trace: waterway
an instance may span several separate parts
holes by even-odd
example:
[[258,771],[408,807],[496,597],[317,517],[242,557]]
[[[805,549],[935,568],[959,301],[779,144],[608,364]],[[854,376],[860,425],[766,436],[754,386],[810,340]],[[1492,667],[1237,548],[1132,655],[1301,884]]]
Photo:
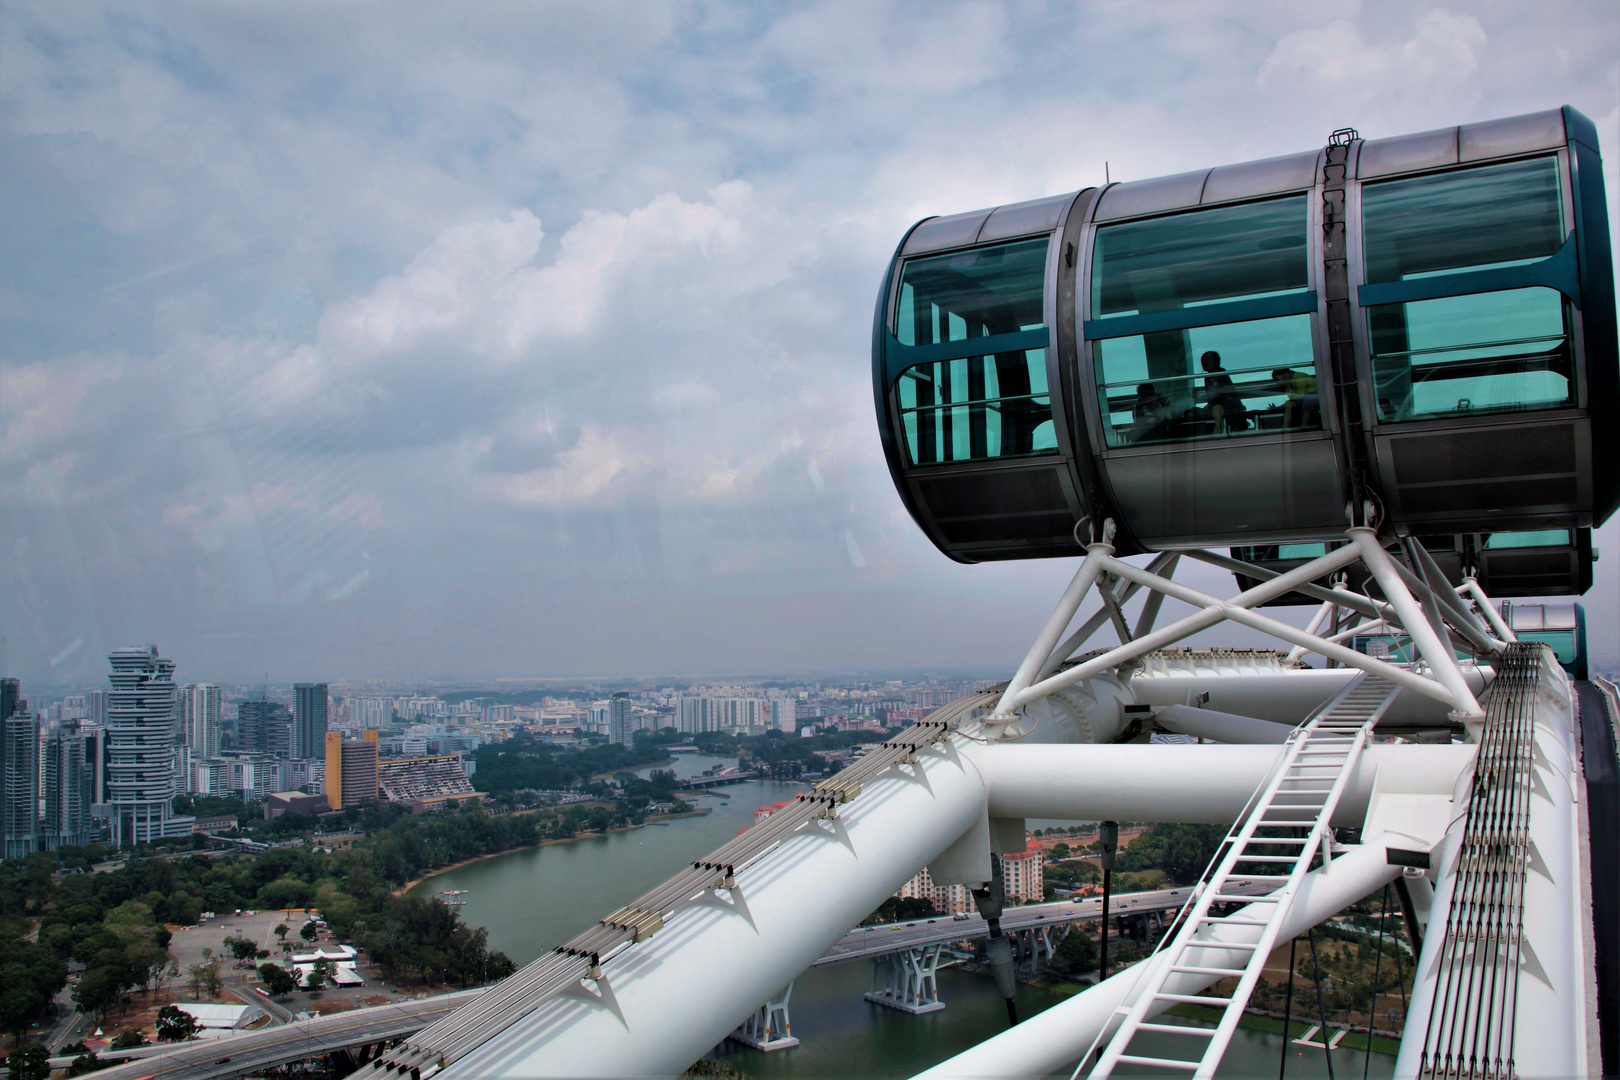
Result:
[[[697,804],[714,808],[708,815],[505,854],[451,870],[418,884],[413,891],[426,896],[442,889],[467,889],[462,915],[468,924],[488,928],[490,947],[503,950],[521,965],[557,946],[749,826],[757,808],[807,789],[806,783],[751,781],[716,789]],[[949,967],[939,973],[940,997],[948,1007],[930,1015],[912,1016],[863,1001],[870,979],[870,962],[858,961],[803,973],[794,983],[790,1008],[798,1048],[766,1054],[725,1042],[717,1056],[755,1080],[901,1080],[1005,1029],[1005,1009],[989,978]],[[1281,1036],[1239,1029],[1217,1075],[1229,1078],[1275,1078],[1284,1049]],[[1286,1077],[1307,1080],[1329,1076],[1322,1051],[1288,1045]],[[1020,986],[1016,1003],[1020,1016],[1034,1015],[1064,999],[1060,994],[1040,987]],[[679,754],[668,768],[684,779],[733,760],[699,754]],[[1333,1072],[1341,1080],[1362,1077],[1365,1054],[1342,1049],[1333,1053]],[[1384,1080],[1392,1074],[1393,1058],[1373,1054],[1369,1076]]]

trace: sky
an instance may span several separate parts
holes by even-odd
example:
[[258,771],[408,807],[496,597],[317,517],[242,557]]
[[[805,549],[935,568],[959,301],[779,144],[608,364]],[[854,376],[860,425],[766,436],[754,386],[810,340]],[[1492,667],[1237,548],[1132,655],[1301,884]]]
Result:
[[[0,3],[0,526],[0,670],[40,686],[102,680],[109,648],[153,642],[189,681],[389,680],[1015,666],[1075,567],[1071,561],[959,566],[926,542],[894,494],[877,440],[868,371],[871,307],[895,243],[916,219],[1157,175],[1311,149],[1345,125],[1373,138],[1573,104],[1599,125],[1612,220],[1620,155],[1620,12],[1610,2],[1077,3],[1048,0],[581,3],[166,2]],[[1596,655],[1620,652],[1620,526],[1601,530],[1597,585],[1587,600]],[[1207,571],[1192,583],[1229,594],[1231,581]]]

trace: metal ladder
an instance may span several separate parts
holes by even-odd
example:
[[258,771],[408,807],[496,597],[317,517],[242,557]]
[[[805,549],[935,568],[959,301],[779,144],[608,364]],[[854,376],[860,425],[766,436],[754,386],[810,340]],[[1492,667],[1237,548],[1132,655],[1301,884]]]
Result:
[[[1200,886],[1179,932],[1154,964],[1135,1004],[1115,1011],[1121,1021],[1089,1076],[1093,1080],[1109,1077],[1121,1063],[1192,1073],[1199,1080],[1213,1077],[1279,933],[1298,888],[1319,849],[1325,864],[1332,856],[1331,816],[1374,726],[1387,709],[1399,688],[1383,680],[1362,674],[1291,736],[1279,765],[1238,827],[1228,834],[1215,870]],[[1222,1016],[1214,1029],[1148,1022],[1149,1018],[1183,1002],[1222,1008]],[[1166,989],[1171,979],[1184,984],[1190,976],[1214,980],[1240,978],[1231,998]],[[1133,1040],[1144,1031],[1162,1035],[1186,1057],[1163,1057],[1129,1053]],[[1276,883],[1276,890],[1257,898],[1228,891],[1234,880]],[[1219,966],[1199,954],[1214,953],[1223,965],[1233,953],[1248,955],[1241,967]],[[1235,915],[1212,915],[1216,904],[1248,904]],[[1239,865],[1259,865],[1263,873],[1239,872]]]

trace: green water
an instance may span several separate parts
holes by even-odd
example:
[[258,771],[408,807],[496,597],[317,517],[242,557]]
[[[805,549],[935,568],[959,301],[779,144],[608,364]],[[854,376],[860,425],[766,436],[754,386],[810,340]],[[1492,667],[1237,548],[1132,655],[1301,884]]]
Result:
[[[442,889],[467,889],[462,915],[469,924],[488,928],[490,944],[523,964],[557,946],[752,824],[755,808],[807,790],[804,782],[748,782],[722,788],[697,803],[715,808],[709,815],[502,855],[447,872],[415,887],[423,895]],[[940,997],[946,1009],[918,1017],[864,1002],[862,995],[869,987],[870,963],[859,961],[803,973],[794,983],[790,1009],[797,1048],[767,1054],[726,1043],[715,1054],[750,1077],[902,1080],[1005,1029],[1005,1009],[989,978],[954,969],[939,972]],[[1240,1029],[1224,1058],[1220,1077],[1277,1077],[1282,1037]],[[1289,1045],[1286,1076],[1312,1079],[1329,1075],[1321,1051]],[[1063,1000],[1061,995],[1039,987],[1020,986],[1017,1001],[1020,1016],[1031,1016]],[[1365,1055],[1344,1049],[1332,1055],[1336,1080],[1360,1080]],[[669,767],[685,778],[729,759],[683,753]],[[1392,1074],[1393,1058],[1373,1054],[1370,1075],[1383,1080]]]

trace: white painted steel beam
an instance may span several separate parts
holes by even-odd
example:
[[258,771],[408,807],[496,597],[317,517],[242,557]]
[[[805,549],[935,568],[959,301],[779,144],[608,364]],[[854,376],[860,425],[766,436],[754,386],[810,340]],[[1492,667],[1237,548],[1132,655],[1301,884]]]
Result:
[[[1162,960],[1164,954],[1131,966],[1095,986],[918,1075],[914,1080],[1034,1080],[1070,1070],[1098,1039],[1119,1006],[1132,1004],[1143,981],[1144,965]],[[1329,865],[1306,876],[1278,936],[1284,940],[1298,935],[1379,889],[1400,874],[1400,868],[1387,864],[1387,846],[1402,847],[1410,843],[1406,838],[1381,838],[1336,856]],[[1217,977],[1187,973],[1174,976],[1165,988],[1177,993],[1195,994],[1215,982]],[[1199,962],[1206,967],[1241,967],[1247,954],[1210,948]]]
[[443,1080],[482,1080],[489,1077],[674,1077],[700,1058],[927,863],[985,815],[986,791],[976,765],[956,748],[918,751],[919,779],[894,768],[865,783],[859,797],[840,807],[835,821],[811,823],[736,875],[742,903],[715,897],[678,909],[659,932],[603,963],[604,982],[550,1000],[438,1074]]
[[1295,729],[1294,725],[1184,705],[1169,705],[1154,713],[1155,723],[1171,732],[1210,739],[1223,744],[1248,745],[1271,745],[1284,743]]
[[[1137,672],[1128,684],[1136,703],[1158,707],[1175,704],[1191,704],[1207,693],[1207,708],[1278,722],[1297,723],[1323,704],[1359,673],[1355,669],[1336,668],[1250,674],[1177,672],[1161,675]],[[1449,704],[1404,690],[1391,705],[1384,722],[1392,726],[1437,726],[1447,724]],[[1463,668],[1465,680],[1476,694],[1483,691],[1489,672],[1469,664]]]
[[[1236,820],[1282,756],[1275,746],[1166,745],[1158,744],[1085,745],[1026,745],[1002,743],[969,750],[982,772],[989,791],[991,817],[1227,824]],[[1475,754],[1473,744],[1444,745],[1375,745],[1367,748],[1352,775],[1334,818],[1335,826],[1360,826],[1376,781],[1382,771],[1384,785],[1412,793],[1448,794]]]
[[1404,629],[1412,639],[1420,656],[1427,662],[1436,679],[1450,696],[1456,718],[1476,722],[1483,719],[1484,714],[1462,675],[1449,642],[1442,642],[1406,586],[1394,562],[1383,548],[1373,529],[1356,526],[1348,531],[1354,549],[1360,552],[1363,561],[1376,579],[1388,602],[1395,608]]

